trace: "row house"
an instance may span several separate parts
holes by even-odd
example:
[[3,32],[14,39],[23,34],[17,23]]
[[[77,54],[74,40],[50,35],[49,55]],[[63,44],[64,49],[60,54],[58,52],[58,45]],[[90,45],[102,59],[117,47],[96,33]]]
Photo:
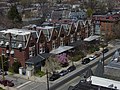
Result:
[[0,31],[0,52],[1,56],[2,54],[6,57],[8,58],[9,66],[11,66],[16,60],[21,63],[22,66],[25,66],[25,61],[29,58],[35,56],[37,53],[36,43],[38,36],[36,31],[27,30],[23,29],[6,29],[8,30],[4,30]]
[[[31,63],[26,61],[30,60],[31,58],[33,62],[37,61],[36,64],[36,66],[39,62],[39,58],[41,58],[43,59],[49,56],[49,55],[45,53],[48,53],[53,50],[58,48],[60,46],[69,46],[70,44],[75,42],[81,40],[81,38],[85,38],[84,34],[85,30],[84,26],[81,26],[84,24],[80,24],[83,22],[79,22],[75,25],[73,22],[71,25],[67,26],[65,24],[61,25],[60,31],[54,27],[44,26],[46,27],[37,27],[39,26],[33,27],[33,30],[23,29],[9,29],[0,31],[0,52],[1,56],[3,53],[7,58],[8,56],[8,61],[10,66],[15,62],[17,61],[20,62],[23,67],[25,67],[27,62],[27,65],[31,67]],[[34,58],[34,56],[37,59],[36,61]]]

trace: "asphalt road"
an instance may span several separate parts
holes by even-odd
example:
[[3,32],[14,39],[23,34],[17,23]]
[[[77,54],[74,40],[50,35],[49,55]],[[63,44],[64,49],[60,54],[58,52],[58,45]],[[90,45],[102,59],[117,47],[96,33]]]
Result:
[[[84,78],[85,73],[84,73],[81,75],[77,76],[73,79],[66,83],[56,89],[57,90],[68,90],[69,86],[74,86],[79,83],[79,82],[81,79],[85,79]],[[110,57],[106,60],[105,61],[105,65],[108,64],[112,57]],[[95,65],[92,69],[93,73],[95,71],[96,67]]]

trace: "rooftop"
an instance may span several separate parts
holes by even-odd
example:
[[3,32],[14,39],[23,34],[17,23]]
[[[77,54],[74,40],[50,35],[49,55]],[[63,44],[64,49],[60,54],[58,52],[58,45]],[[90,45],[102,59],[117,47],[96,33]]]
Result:
[[13,28],[15,29],[9,29],[0,31],[1,32],[3,32],[5,34],[12,33],[10,34],[19,35],[27,35],[33,32],[37,32],[36,31],[23,29],[19,29]]
[[92,76],[86,80],[88,80],[88,82],[91,78],[92,83],[91,84],[105,87],[112,88],[117,87],[117,89],[120,89],[120,82],[118,81],[108,79],[94,76]]

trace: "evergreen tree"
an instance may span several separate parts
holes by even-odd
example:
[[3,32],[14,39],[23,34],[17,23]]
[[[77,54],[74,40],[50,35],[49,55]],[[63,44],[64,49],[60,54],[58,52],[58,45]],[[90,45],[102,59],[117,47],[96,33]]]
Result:
[[11,6],[10,10],[8,12],[8,16],[7,14],[8,18],[8,19],[12,20],[14,22],[20,22],[18,23],[22,22],[22,19],[17,9],[16,5],[12,5],[14,6]]

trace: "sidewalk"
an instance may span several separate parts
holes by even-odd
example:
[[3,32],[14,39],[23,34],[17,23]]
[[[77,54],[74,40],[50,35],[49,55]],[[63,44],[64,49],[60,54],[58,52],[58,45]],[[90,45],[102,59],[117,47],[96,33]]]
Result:
[[13,74],[13,77],[21,78],[25,79],[36,82],[46,82],[47,80],[46,75],[42,76],[43,77],[39,77],[33,76],[29,77],[25,75],[15,74]]

